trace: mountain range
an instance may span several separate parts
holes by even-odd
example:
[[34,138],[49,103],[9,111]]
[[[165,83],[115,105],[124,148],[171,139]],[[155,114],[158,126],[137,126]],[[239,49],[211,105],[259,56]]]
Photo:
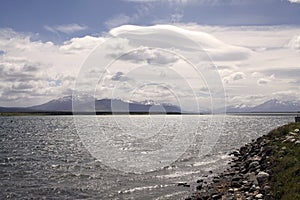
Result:
[[0,107],[0,112],[72,112],[72,101],[76,101],[77,108],[75,112],[92,112],[96,109],[96,112],[113,113],[111,112],[118,113],[150,113],[148,112],[157,113],[181,113],[180,107],[171,104],[165,103],[160,104],[153,101],[131,102],[126,102],[122,100],[118,99],[105,99],[95,100],[94,105],[92,101],[92,103],[87,103],[83,100],[76,99],[71,96],[64,97],[52,100],[43,104],[38,105],[29,107]]
[[[144,101],[140,102],[128,102],[118,99],[105,99],[95,100],[95,104],[87,103],[79,99],[75,99],[71,96],[64,97],[52,100],[43,104],[38,105],[29,107],[0,107],[0,112],[72,112],[72,101],[77,101],[77,105],[80,105],[79,111],[84,112],[93,112],[95,107],[96,112],[113,113],[111,112],[118,113],[160,113],[184,113],[179,106],[174,105],[166,103],[157,103],[151,100]],[[250,107],[242,104],[234,106],[227,106],[227,113],[248,113],[271,112],[295,112],[300,111],[300,103],[291,101],[282,101],[275,99],[270,100],[256,106]]]
[[252,107],[248,106],[242,104],[242,105],[231,106],[227,107],[227,112],[230,113],[249,113],[268,112],[296,112],[300,111],[300,104],[299,102],[289,101],[281,101],[277,99],[272,99],[263,103]]

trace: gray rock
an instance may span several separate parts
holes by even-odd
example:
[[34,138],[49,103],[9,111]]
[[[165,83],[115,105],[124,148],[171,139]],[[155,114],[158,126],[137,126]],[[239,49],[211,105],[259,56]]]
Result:
[[203,186],[202,185],[198,185],[196,188],[197,190],[201,190]]
[[269,174],[265,172],[262,171],[258,173],[256,177],[256,178],[258,182],[259,183],[263,183],[267,181],[269,177]]
[[243,178],[239,175],[236,175],[232,177],[232,181],[238,181],[242,179]]
[[297,134],[298,133],[290,132],[288,133],[291,135],[296,136]]
[[220,194],[216,194],[212,196],[212,199],[221,199],[222,197],[222,195]]
[[257,161],[253,161],[255,162],[250,163],[249,168],[250,169],[257,168],[255,167],[259,166],[259,162]]

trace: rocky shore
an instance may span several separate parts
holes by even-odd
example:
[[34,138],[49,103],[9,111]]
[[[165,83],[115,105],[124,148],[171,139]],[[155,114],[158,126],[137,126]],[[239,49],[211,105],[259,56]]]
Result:
[[[299,154],[300,144],[300,123],[291,123],[275,130],[266,135],[254,140],[250,143],[243,146],[238,150],[232,152],[233,158],[229,165],[228,169],[222,173],[213,177],[212,181],[208,183],[204,180],[198,180],[197,190],[192,196],[186,199],[192,200],[219,199],[224,199],[228,200],[235,199],[239,200],[248,199],[280,199],[286,196],[289,200],[289,195],[293,195],[293,199],[300,198],[300,190],[299,179],[296,177],[296,181],[293,186],[283,187],[290,182],[295,181],[293,176],[296,176],[300,177],[300,158]],[[295,194],[285,194],[294,192]],[[290,165],[288,166],[282,166],[280,165]],[[292,180],[284,180],[289,178]],[[293,190],[290,192],[285,190]]]

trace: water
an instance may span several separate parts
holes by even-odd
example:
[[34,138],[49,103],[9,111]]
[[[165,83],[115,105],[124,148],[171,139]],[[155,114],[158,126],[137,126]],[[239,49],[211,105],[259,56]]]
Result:
[[[194,189],[196,180],[208,174],[211,169],[215,172],[223,170],[230,158],[229,152],[279,126],[294,120],[292,116],[226,116],[226,122],[222,131],[219,127],[208,124],[210,116],[185,116],[184,120],[179,116],[172,116],[168,118],[156,115],[152,125],[145,123],[147,116],[137,116],[129,118],[122,116],[115,117],[111,116],[82,116],[79,121],[87,127],[78,135],[72,116],[25,116],[23,117],[0,117],[0,197],[18,199],[27,198],[36,198],[81,199],[85,198],[94,199],[180,199],[189,195]],[[126,172],[117,170],[122,167],[122,163],[116,161],[105,164],[114,165],[114,169],[94,158],[81,141],[90,137],[93,130],[93,124],[88,123],[96,119],[99,127],[105,127],[105,134],[109,135],[109,138],[116,141],[116,148],[124,149],[126,159],[130,159],[130,153],[140,151],[146,158],[148,153],[142,153],[141,149],[151,152],[171,139],[170,135],[184,131],[184,137],[189,136],[193,129],[195,121],[199,122],[196,137],[192,140],[189,148],[176,161],[167,166],[151,172],[135,174],[124,168]],[[214,134],[218,137],[217,143],[202,157],[205,134]],[[141,146],[142,142],[136,142],[148,138],[153,138],[157,132],[163,133],[160,141],[149,142],[149,146]],[[180,182],[186,182],[191,184],[190,188],[176,185]],[[153,130],[154,132],[147,136],[145,130]],[[159,126],[163,127],[160,129],[154,129]],[[211,129],[215,130],[218,134],[212,132]],[[128,133],[122,135],[122,131]]]

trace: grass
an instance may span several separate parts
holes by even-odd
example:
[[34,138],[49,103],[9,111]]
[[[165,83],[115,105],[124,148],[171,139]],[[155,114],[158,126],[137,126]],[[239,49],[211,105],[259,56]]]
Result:
[[[273,150],[273,154],[268,160],[271,164],[271,170],[273,171],[273,175],[271,179],[271,182],[273,190],[272,192],[275,199],[289,200],[293,200],[300,199],[300,144],[296,144],[293,142],[282,142],[290,132],[293,132],[296,128],[300,129],[300,123],[291,123],[278,128],[274,130],[265,137],[270,140],[271,146]],[[299,133],[296,138],[300,139]]]

